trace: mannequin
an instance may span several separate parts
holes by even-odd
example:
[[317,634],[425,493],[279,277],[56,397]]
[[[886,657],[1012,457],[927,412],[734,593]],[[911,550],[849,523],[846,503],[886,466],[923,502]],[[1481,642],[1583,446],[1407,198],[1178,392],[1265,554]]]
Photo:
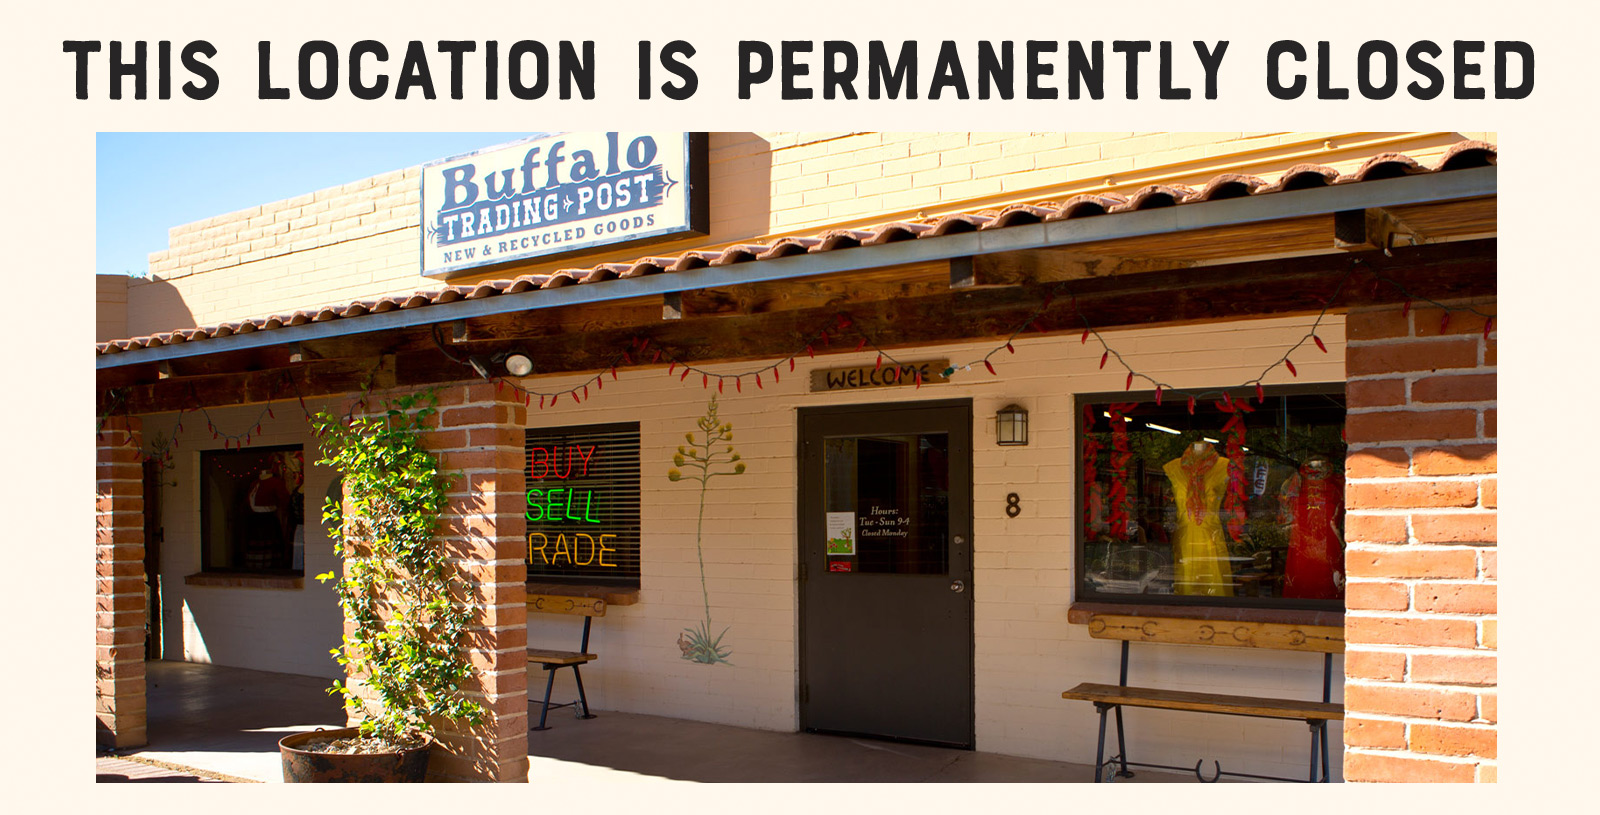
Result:
[[281,552],[290,532],[286,525],[289,514],[289,494],[283,480],[270,469],[263,468],[255,481],[251,482],[247,494],[247,504],[250,511],[246,547],[246,565],[253,568],[283,568],[288,566],[287,552]]
[[1216,596],[1233,596],[1232,577],[1219,509],[1226,488],[1228,460],[1220,456],[1204,441],[1191,444],[1180,457],[1166,463],[1163,468],[1171,483],[1178,514],[1174,544],[1174,593],[1181,594]]
[[1310,459],[1282,486],[1283,505],[1292,522],[1289,547],[1286,560],[1283,596],[1296,598],[1335,599],[1343,596],[1343,542],[1339,531],[1343,510],[1343,480],[1327,459],[1319,456]]

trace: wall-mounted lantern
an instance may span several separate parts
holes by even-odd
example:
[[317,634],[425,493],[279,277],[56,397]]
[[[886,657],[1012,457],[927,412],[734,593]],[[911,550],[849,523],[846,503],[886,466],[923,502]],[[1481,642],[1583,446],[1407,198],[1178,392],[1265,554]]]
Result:
[[1020,406],[1013,404],[1002,408],[996,413],[996,424],[997,444],[1003,446],[1024,446],[1028,444],[1028,412]]

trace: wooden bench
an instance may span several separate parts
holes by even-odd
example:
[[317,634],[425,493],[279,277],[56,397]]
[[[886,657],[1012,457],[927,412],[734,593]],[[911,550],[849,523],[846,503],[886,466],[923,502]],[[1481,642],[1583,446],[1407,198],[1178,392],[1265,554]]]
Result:
[[[1100,716],[1094,781],[1113,781],[1117,777],[1131,777],[1130,766],[1183,770],[1191,768],[1127,761],[1122,712],[1124,706],[1304,721],[1311,729],[1311,755],[1308,782],[1329,782],[1328,721],[1344,719],[1343,705],[1330,702],[1333,654],[1344,651],[1343,629],[1338,627],[1095,614],[1089,619],[1089,631],[1092,637],[1121,640],[1120,674],[1118,685],[1083,683],[1062,694],[1063,698],[1093,702]],[[1323,659],[1321,702],[1135,687],[1128,684],[1129,648],[1132,641],[1261,648],[1322,653]],[[1201,773],[1202,760],[1192,769],[1201,781],[1216,781],[1223,775],[1270,780],[1295,781],[1301,780],[1223,771],[1214,760],[1214,775],[1208,779]],[[1107,714],[1115,712],[1117,755],[1105,758]]]
[[[527,604],[528,612],[579,615],[584,617],[581,640],[577,651],[527,648],[528,663],[541,665],[547,673],[546,688],[539,725],[530,729],[537,731],[548,730],[547,719],[549,710],[573,706],[580,720],[596,718],[589,710],[581,677],[580,666],[598,658],[596,654],[588,653],[592,619],[606,615],[606,601],[598,598],[543,594],[528,595]],[[556,672],[563,668],[571,668],[577,685],[579,697],[576,701],[552,705],[550,701]]]

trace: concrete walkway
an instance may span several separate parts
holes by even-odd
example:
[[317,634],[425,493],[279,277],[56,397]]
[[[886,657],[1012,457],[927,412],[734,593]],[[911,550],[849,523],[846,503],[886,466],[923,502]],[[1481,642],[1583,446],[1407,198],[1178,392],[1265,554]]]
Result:
[[[598,718],[581,722],[566,711],[553,711],[550,730],[529,733],[530,781],[579,785],[637,780],[696,782],[961,782],[1087,782],[1093,779],[1090,766],[848,737],[757,730],[637,714],[597,711]],[[277,740],[289,733],[338,726],[343,720],[338,700],[326,694],[329,679],[178,662],[147,663],[149,746],[98,758],[98,780],[220,780],[282,782]],[[1141,771],[1133,782],[1193,781],[1191,776]]]

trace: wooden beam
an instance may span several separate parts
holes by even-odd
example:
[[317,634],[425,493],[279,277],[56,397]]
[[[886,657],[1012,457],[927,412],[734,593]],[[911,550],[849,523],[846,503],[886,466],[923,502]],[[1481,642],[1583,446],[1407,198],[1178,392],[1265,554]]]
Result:
[[1185,268],[1194,264],[1179,261],[1116,257],[1079,252],[1066,249],[1037,249],[981,255],[973,258],[973,277],[971,285],[1016,285],[1046,283],[1097,277],[1128,275]]
[[1378,206],[1361,210],[1340,211],[1334,214],[1334,247],[1347,251],[1392,250],[1397,236],[1404,236],[1407,245],[1418,245],[1426,242],[1426,238],[1390,210]]
[[[896,348],[1007,336],[1031,316],[1029,335],[1081,332],[1085,320],[1098,329],[1248,318],[1315,311],[1338,289],[1332,308],[1402,300],[1402,290],[1377,278],[1377,273],[1404,286],[1412,295],[1442,299],[1495,295],[1497,242],[1491,239],[1395,248],[1392,257],[1373,251],[1077,279],[1045,311],[1035,314],[1055,283],[949,289],[947,266],[933,279],[906,286],[904,296],[855,300],[805,294],[792,302],[810,305],[745,314],[722,311],[700,315],[687,305],[682,319],[661,321],[659,299],[650,307],[627,310],[588,329],[553,337],[530,334],[510,321],[492,324],[509,336],[469,342],[475,356],[513,350],[528,354],[541,374],[602,371],[617,362],[619,352],[644,337],[676,359],[699,364],[785,357],[802,352],[806,341],[845,315],[881,347]],[[286,353],[278,366],[255,371],[219,371],[196,382],[194,377],[156,381],[155,367],[138,366],[148,379],[134,382],[100,379],[100,388],[128,385],[130,410],[143,412],[292,398],[295,391],[283,388],[285,371],[307,396],[360,391],[379,369],[384,383],[407,387],[474,379],[472,372],[438,351],[424,327],[380,334],[390,361],[378,369],[381,354],[288,365]],[[834,333],[832,345],[816,344],[818,355],[852,351],[860,335],[850,330]],[[230,355],[201,363],[224,370]],[[484,328],[474,320],[468,333]],[[884,295],[890,283],[872,293]]]
[[[118,388],[129,413],[148,413],[218,406],[252,404],[280,400],[358,392],[369,387],[393,387],[396,382],[394,357],[315,362],[293,367],[167,380]],[[105,411],[115,403],[110,388],[98,392],[98,410]]]

